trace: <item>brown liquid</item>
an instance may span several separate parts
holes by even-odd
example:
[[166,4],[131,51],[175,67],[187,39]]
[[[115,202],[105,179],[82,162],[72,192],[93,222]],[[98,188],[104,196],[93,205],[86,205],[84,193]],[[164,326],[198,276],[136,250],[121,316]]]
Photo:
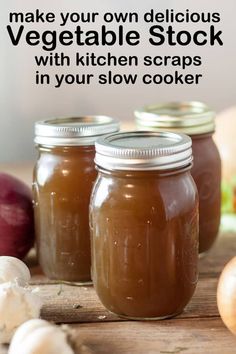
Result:
[[197,278],[198,248],[198,204],[197,191],[189,170],[165,173],[151,172],[100,172],[91,200],[90,217],[92,241],[92,268],[94,285],[101,301],[107,309],[119,315],[131,318],[141,319],[169,317],[181,312],[192,296],[196,286]]
[[89,226],[88,216],[90,195],[93,183],[97,175],[94,164],[94,157],[95,151],[94,146],[77,146],[75,147],[64,147],[46,148],[40,147],[40,156],[34,171],[34,188],[35,220],[36,227],[37,247],[40,265],[47,276],[52,279],[82,282],[91,280],[90,270],[91,264]]
[[194,163],[191,172],[197,186],[199,195],[199,252],[201,253],[210,249],[216,238],[219,230],[221,210],[221,162],[218,150],[212,138],[211,134],[205,134],[203,135],[191,136],[193,145],[192,144],[193,151]]

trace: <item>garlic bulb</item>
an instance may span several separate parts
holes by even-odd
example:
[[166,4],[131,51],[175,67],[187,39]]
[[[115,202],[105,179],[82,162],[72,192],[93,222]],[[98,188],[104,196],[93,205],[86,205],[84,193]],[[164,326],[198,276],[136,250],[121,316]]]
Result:
[[1,256],[0,259],[0,284],[7,282],[14,281],[18,281],[16,282],[20,285],[24,285],[28,283],[30,281],[31,277],[30,272],[27,266],[20,260],[16,258],[7,256]]
[[8,354],[19,354],[19,347],[21,353],[28,354],[56,354],[60,353],[67,354],[73,354],[74,352],[71,347],[67,341],[67,334],[59,327],[53,325],[46,321],[37,319],[39,320],[32,320],[28,321],[19,327],[16,332],[11,342]]
[[9,343],[16,329],[23,323],[30,319],[39,317],[42,305],[42,301],[37,295],[33,293],[29,290],[19,286],[18,284],[9,282],[8,283],[0,284],[0,343]]

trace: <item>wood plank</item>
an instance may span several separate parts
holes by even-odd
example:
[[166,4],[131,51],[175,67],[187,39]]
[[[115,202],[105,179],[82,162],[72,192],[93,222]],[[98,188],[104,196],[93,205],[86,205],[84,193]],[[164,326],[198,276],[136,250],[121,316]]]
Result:
[[[143,322],[127,321],[115,323],[96,323],[71,325],[67,327],[74,344],[75,354],[167,354],[227,354],[231,354],[235,353],[235,338],[225,327],[219,318],[213,318],[209,319],[193,319],[171,320],[148,322]],[[6,348],[1,346],[0,353],[3,354],[7,353]]]
[[218,277],[222,270],[225,264],[232,258],[236,255],[236,233],[221,233],[218,238],[214,246],[203,258],[199,260],[199,267],[200,277]]
[[108,323],[80,324],[73,327],[72,336],[77,344],[77,348],[76,353],[97,354],[158,354],[178,354],[232,354],[236,352],[235,348],[236,342],[235,338],[224,326],[222,322],[219,318],[212,318],[203,320],[191,319],[161,321],[157,322],[130,322]]
[[[63,284],[44,284],[38,286],[40,296],[44,299],[44,305],[42,311],[42,318],[59,323],[95,322],[122,321],[122,319],[106,310],[99,300],[92,286],[83,287],[79,286],[71,286]],[[200,279],[195,293],[191,301],[182,314],[176,317],[180,319],[187,318],[203,318],[219,316],[216,303],[216,292],[217,280],[209,278],[210,279]],[[37,286],[33,286],[34,289]]]

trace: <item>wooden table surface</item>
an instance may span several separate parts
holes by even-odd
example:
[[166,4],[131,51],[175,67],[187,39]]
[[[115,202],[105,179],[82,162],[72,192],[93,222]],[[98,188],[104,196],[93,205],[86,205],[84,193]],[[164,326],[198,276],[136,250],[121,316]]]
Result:
[[31,284],[33,288],[38,287],[39,293],[44,298],[44,305],[42,311],[42,318],[59,323],[69,323],[72,333],[78,344],[78,353],[121,354],[152,354],[156,353],[165,354],[181,353],[186,354],[231,354],[236,353],[236,339],[223,324],[218,312],[216,302],[216,290],[219,275],[225,263],[236,254],[236,234],[221,234],[212,250],[199,262],[200,272],[198,285],[192,300],[181,315],[173,319],[160,321],[147,321],[139,322],[123,320],[107,311],[100,302],[92,286],[74,286],[56,283],[47,279],[41,274],[40,269],[37,265],[32,266],[31,259],[31,271],[33,275]]
[[[28,261],[33,275],[31,284],[32,288],[38,288],[39,294],[44,298],[44,305],[42,311],[42,318],[59,323],[68,323],[72,335],[78,346],[76,353],[117,354],[178,354],[232,354],[236,353],[236,338],[225,327],[218,313],[216,302],[216,291],[219,275],[227,261],[236,255],[236,234],[229,233],[220,235],[214,247],[204,258],[200,259],[200,269],[199,280],[196,291],[191,301],[182,314],[173,319],[158,321],[147,321],[139,322],[123,320],[107,311],[99,301],[92,286],[76,286],[61,284],[48,280],[41,272],[35,260],[30,257]],[[12,167],[7,165],[0,169],[17,175],[30,184],[32,165],[27,164]]]

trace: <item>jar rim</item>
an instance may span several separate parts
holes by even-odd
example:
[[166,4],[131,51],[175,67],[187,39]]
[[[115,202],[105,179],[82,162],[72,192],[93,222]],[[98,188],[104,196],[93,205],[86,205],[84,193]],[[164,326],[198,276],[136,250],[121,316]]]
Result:
[[[103,167],[96,165],[96,170],[104,174],[112,175],[123,176],[124,172],[126,177],[138,177],[142,178],[147,171],[143,170],[110,170],[106,169]],[[163,177],[177,174],[186,172],[191,170],[193,166],[193,159],[188,165],[173,169],[149,170],[148,171],[149,174],[154,173],[156,173],[152,176],[156,176],[157,173],[159,177]]]
[[195,135],[214,132],[215,128],[215,112],[208,106],[204,103],[196,101],[182,102],[173,102],[161,103],[154,105],[148,105],[140,109],[135,110],[134,113],[139,129],[154,129],[160,131],[168,130],[185,133],[186,134]]
[[100,137],[106,134],[113,133],[119,131],[119,122],[117,119],[107,116],[100,115],[96,116],[89,115],[86,116],[54,118],[36,122],[35,125],[35,138],[34,142],[38,145],[61,146],[94,145],[95,141]]
[[132,131],[128,132],[124,132],[111,134],[97,140],[95,144],[96,153],[95,158],[95,162],[97,166],[110,170],[131,170],[135,171],[150,170],[168,170],[183,167],[191,163],[193,159],[192,154],[192,143],[191,138],[184,134],[179,134],[172,132],[163,132]]

